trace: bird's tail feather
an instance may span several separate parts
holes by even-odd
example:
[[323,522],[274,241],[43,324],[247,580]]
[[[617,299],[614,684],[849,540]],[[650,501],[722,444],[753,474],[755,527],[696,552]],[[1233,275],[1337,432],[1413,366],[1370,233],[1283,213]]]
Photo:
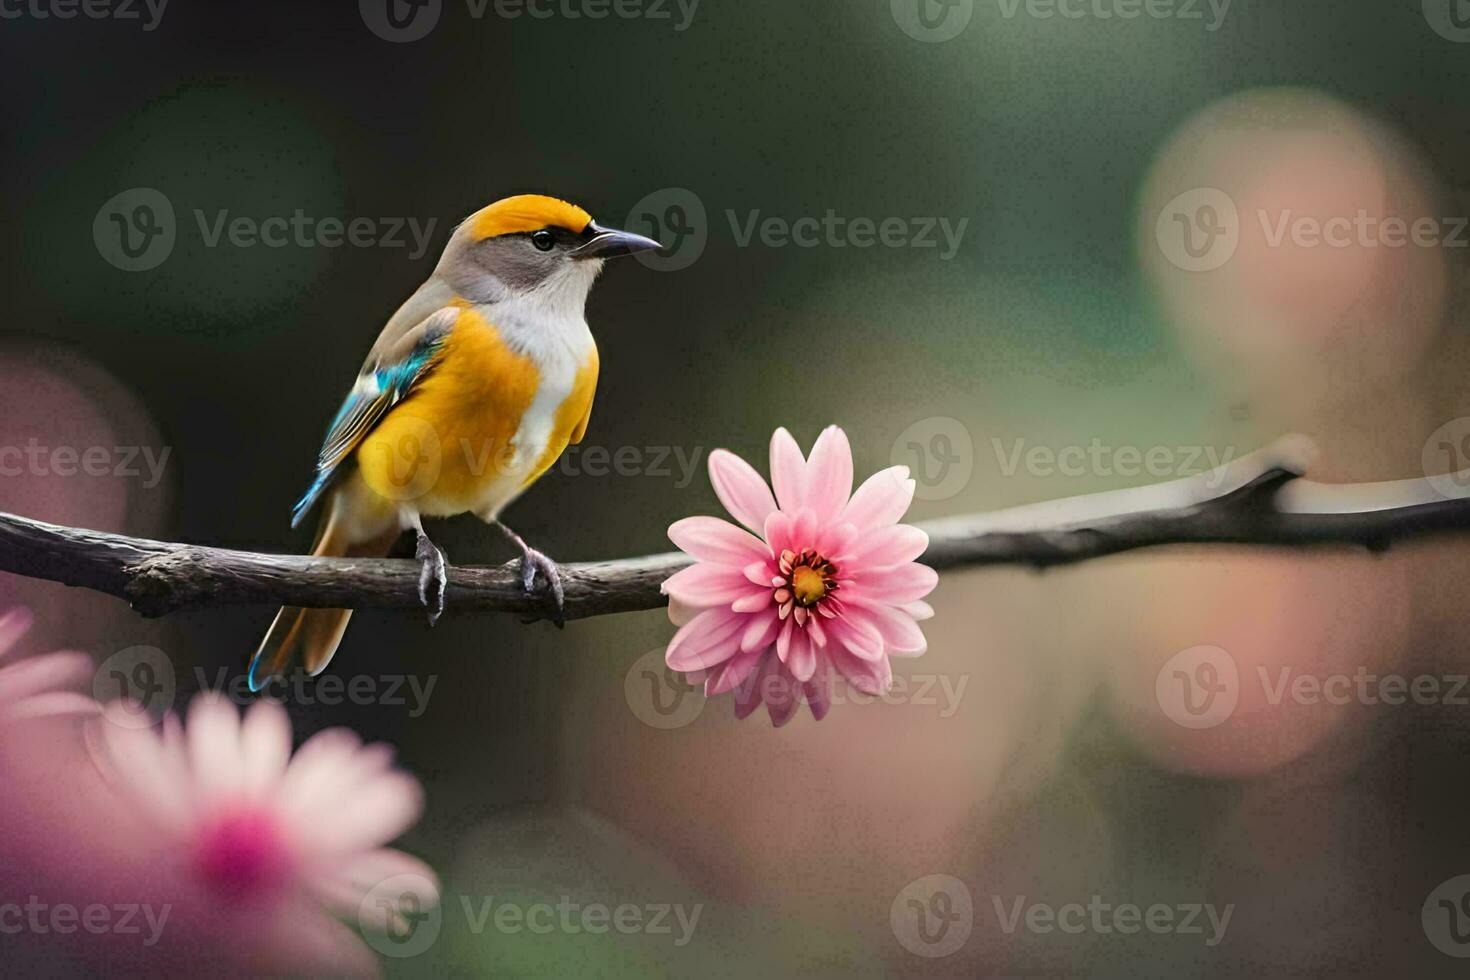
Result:
[[[309,675],[314,676],[326,669],[345,632],[353,611],[348,609],[319,609],[286,606],[280,609],[268,633],[250,660],[248,682],[252,692],[259,692],[273,677],[282,676],[292,663],[299,661]],[[320,556],[380,557],[387,554],[398,534],[396,528],[366,543],[350,543],[335,507],[321,525],[312,555]]]

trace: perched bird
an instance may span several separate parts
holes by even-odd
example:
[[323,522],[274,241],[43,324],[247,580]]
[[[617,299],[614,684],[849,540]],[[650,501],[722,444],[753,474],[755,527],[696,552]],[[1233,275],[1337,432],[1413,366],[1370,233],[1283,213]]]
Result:
[[[433,624],[442,613],[447,585],[446,558],[425,534],[421,519],[471,513],[496,526],[522,551],[522,585],[531,592],[539,572],[559,613],[563,592],[556,564],[498,521],[501,511],[552,465],[568,445],[580,442],[588,426],[599,369],[598,351],[584,316],[586,298],[606,259],[661,247],[651,238],[601,227],[580,207],[549,197],[525,194],[496,202],[471,215],[455,229],[433,273],[388,320],[326,435],[310,488],[293,509],[294,528],[320,499],[325,506],[313,553],[320,556],[383,557],[405,530],[416,532],[421,596]],[[342,638],[352,611],[284,607],[250,662],[248,682],[255,692],[297,660],[314,676],[325,669]]]

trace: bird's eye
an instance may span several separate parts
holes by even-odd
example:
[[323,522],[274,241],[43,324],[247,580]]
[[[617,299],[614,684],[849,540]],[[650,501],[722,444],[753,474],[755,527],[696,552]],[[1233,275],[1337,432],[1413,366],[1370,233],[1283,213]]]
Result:
[[541,230],[531,234],[531,240],[534,246],[539,250],[545,252],[550,251],[554,246],[555,242],[554,237],[550,231],[546,230]]

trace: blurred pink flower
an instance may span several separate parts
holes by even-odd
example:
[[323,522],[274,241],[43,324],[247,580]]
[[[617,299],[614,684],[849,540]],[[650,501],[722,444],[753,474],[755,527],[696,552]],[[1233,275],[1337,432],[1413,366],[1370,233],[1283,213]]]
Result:
[[667,649],[666,662],[672,670],[703,676],[707,697],[735,691],[737,717],[744,718],[764,701],[774,726],[785,725],[805,699],[819,721],[830,707],[834,671],[866,695],[885,692],[893,679],[889,656],[913,657],[923,653],[927,644],[917,622],[934,614],[923,598],[937,585],[937,573],[915,561],[929,545],[923,530],[899,523],[916,490],[905,466],[879,471],[853,492],[853,458],[845,432],[833,425],[822,432],[806,460],[789,432],[778,428],[771,441],[771,487],[746,462],[726,450],[715,450],[708,465],[714,490],[730,514],[755,535],[716,517],[690,517],[670,526],[669,539],[698,562],[665,580],[661,590],[671,598],[671,617],[680,628]]
[[[405,853],[381,847],[414,824],[422,810],[422,790],[411,776],[392,767],[392,750],[381,744],[365,746],[349,729],[329,729],[309,738],[293,756],[291,726],[284,707],[272,701],[257,701],[242,718],[234,706],[213,694],[201,694],[190,704],[187,729],[171,714],[159,729],[136,727],[127,715],[102,726],[100,761],[112,783],[170,843],[169,850],[182,858],[183,872],[215,906],[230,909],[237,921],[242,907],[250,907],[256,922],[289,920],[298,939],[310,932],[319,947],[337,947],[326,957],[340,969],[347,961],[365,962],[362,942],[333,918],[345,918],[370,930],[401,935],[412,930],[405,914],[437,905],[439,888],[430,867]],[[393,883],[388,901],[379,899],[387,882]]]
[[[57,715],[82,715],[96,713],[100,709],[93,698],[69,689],[90,682],[94,674],[94,665],[90,657],[78,652],[56,652],[34,656],[0,667],[0,723]],[[24,608],[14,608],[0,615],[0,660],[4,659],[33,623],[32,614]]]

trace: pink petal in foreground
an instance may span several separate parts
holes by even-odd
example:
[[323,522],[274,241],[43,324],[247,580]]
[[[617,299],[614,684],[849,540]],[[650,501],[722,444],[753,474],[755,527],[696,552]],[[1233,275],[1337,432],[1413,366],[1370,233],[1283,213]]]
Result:
[[15,701],[45,692],[67,687],[90,680],[95,672],[95,665],[88,655],[74,652],[59,652],[32,656],[0,670],[0,702]]
[[758,531],[763,527],[767,517],[776,510],[776,503],[770,488],[749,464],[728,450],[717,449],[710,453],[708,467],[712,485],[718,498],[731,516],[751,530]]
[[29,696],[18,702],[8,705],[0,705],[0,722],[67,716],[85,717],[99,714],[103,708],[92,697],[69,691],[50,691]]
[[0,658],[4,657],[33,624],[33,617],[29,610],[23,607],[16,607],[0,615]]

